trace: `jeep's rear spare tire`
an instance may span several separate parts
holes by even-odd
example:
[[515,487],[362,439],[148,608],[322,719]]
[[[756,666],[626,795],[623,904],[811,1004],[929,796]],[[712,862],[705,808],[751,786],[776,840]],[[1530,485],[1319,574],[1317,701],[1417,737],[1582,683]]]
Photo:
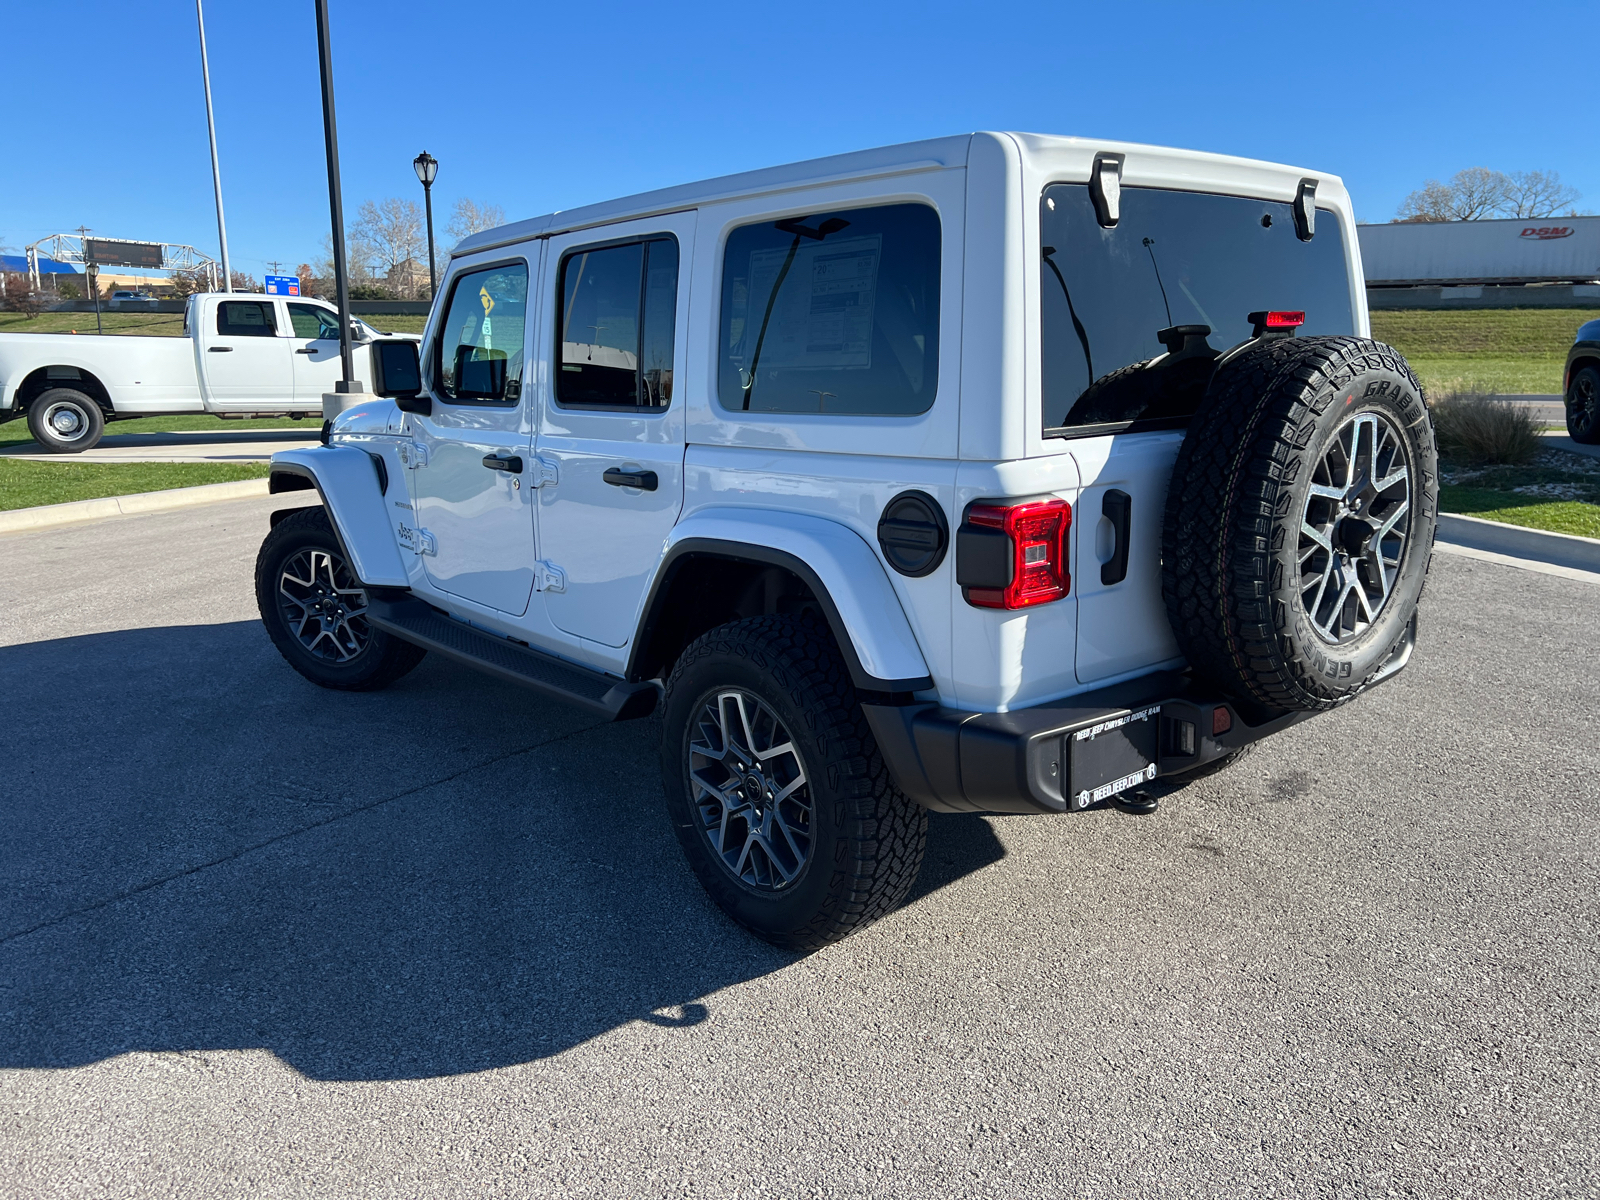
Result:
[[1327,710],[1353,697],[1409,644],[1434,537],[1437,507],[1437,458],[1432,423],[1418,382],[1398,351],[1369,339],[1342,337],[1286,338],[1250,347],[1217,369],[1178,456],[1169,488],[1164,530],[1163,587],[1172,630],[1194,669],[1256,712]]

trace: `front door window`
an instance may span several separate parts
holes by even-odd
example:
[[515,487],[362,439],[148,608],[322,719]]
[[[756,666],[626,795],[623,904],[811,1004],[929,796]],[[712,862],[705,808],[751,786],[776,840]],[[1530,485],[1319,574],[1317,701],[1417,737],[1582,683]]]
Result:
[[430,534],[433,551],[421,560],[429,580],[437,589],[513,616],[527,610],[534,579],[532,432],[521,398],[529,270],[525,261],[520,259],[459,274],[452,283],[445,314],[429,352],[433,412],[426,416],[409,415],[407,421],[427,450],[427,464],[411,471],[417,527]]

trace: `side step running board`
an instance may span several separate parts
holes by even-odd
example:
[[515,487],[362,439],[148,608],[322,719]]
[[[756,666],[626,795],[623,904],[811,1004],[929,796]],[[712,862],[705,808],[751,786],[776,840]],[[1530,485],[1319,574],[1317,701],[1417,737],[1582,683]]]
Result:
[[654,710],[661,691],[655,683],[627,683],[456,621],[416,599],[384,600],[370,598],[367,617],[374,626],[404,640],[610,720],[627,720],[647,716]]

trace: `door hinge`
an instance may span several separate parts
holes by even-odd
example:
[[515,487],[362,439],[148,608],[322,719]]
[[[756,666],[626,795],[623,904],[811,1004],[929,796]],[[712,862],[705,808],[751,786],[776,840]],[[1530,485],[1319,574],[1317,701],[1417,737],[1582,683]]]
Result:
[[542,455],[535,455],[533,459],[531,487],[536,488],[555,485],[559,482],[558,461]]
[[436,543],[432,533],[422,529],[413,529],[402,523],[397,528],[398,537],[413,553],[419,556],[436,555]]
[[536,590],[548,592],[565,592],[566,578],[564,571],[547,560],[536,560],[535,567],[536,578],[535,583]]
[[425,443],[401,441],[398,446],[398,453],[403,466],[410,469],[428,466],[428,449]]

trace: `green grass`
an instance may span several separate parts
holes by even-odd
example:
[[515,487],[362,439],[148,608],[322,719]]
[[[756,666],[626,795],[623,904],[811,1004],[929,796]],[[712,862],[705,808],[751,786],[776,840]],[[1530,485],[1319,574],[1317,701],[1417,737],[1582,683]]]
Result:
[[1600,317],[1600,309],[1488,309],[1484,310],[1380,310],[1371,312],[1372,336],[1393,346],[1404,354],[1430,393],[1476,389],[1500,394],[1559,394],[1565,358],[1579,324]]
[[1545,450],[1530,465],[1469,468],[1447,462],[1441,462],[1440,509],[1445,512],[1463,514],[1514,525],[1560,533],[1600,538],[1600,460],[1556,450]]
[[0,459],[0,510],[5,510],[264,477],[269,472],[268,464],[183,464],[149,463],[125,464],[79,463],[62,464]]
[[[45,312],[31,318],[17,312],[0,312],[0,332],[32,333],[93,334],[97,333],[95,313],[91,312]],[[107,310],[102,313],[101,319],[105,334],[130,335],[183,336],[183,314],[169,314]]]
[[[244,430],[295,429],[314,432],[320,429],[320,421],[314,417],[295,421],[287,417],[278,417],[224,421],[213,415],[205,414],[180,415],[138,418],[111,422],[106,429],[106,436],[139,433],[181,431],[202,431],[222,434]],[[15,419],[0,426],[0,448],[33,442],[24,419]]]
[[1535,498],[1510,495],[1504,492],[1460,485],[1446,485],[1441,488],[1441,511],[1463,514],[1517,526],[1600,539],[1600,504],[1571,501],[1540,501]]

